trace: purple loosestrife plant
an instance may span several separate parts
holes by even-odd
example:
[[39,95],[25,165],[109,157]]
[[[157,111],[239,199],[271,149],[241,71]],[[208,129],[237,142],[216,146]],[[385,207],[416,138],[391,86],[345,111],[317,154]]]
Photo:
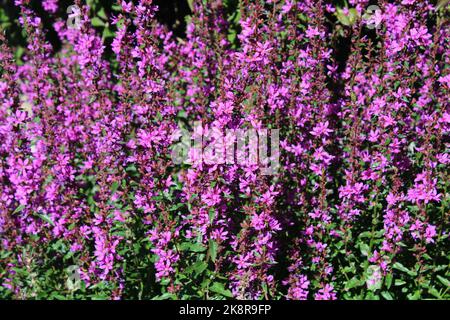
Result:
[[[27,299],[53,298],[66,299],[102,298],[107,299],[390,299],[449,298],[449,237],[450,91],[450,32],[448,3],[437,6],[435,1],[379,0],[374,16],[367,18],[369,0],[351,0],[344,6],[341,1],[243,0],[192,1],[184,35],[180,36],[160,21],[160,9],[150,0],[118,1],[106,9],[97,1],[73,1],[79,12],[79,26],[71,27],[61,1],[43,1],[41,5],[50,18],[39,16],[33,1],[15,1],[19,24],[27,35],[24,53],[11,43],[8,33],[0,32],[0,297]],[[233,134],[279,129],[279,143],[278,168],[272,175],[264,174],[260,165],[250,160],[255,147],[249,142],[228,161],[217,162],[211,148],[234,149]],[[191,162],[175,162],[172,156],[181,132],[189,132],[187,155]],[[74,270],[80,279],[76,286],[67,280]],[[53,32],[60,47],[47,38]],[[221,143],[217,137],[232,132]]]

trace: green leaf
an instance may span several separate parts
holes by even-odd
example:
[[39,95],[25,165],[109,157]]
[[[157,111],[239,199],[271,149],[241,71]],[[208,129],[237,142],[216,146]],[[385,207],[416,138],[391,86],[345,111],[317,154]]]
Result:
[[437,275],[437,277],[442,284],[447,287],[450,287],[450,281],[439,275]]
[[97,27],[101,27],[105,26],[105,24],[100,18],[96,17],[92,18],[91,22],[92,26]]
[[107,295],[97,294],[99,295],[90,295],[90,298],[93,300],[108,300],[109,298],[109,296]]
[[179,249],[182,251],[186,251],[201,252],[205,251],[207,248],[202,245],[198,243],[183,242],[180,246]]
[[193,4],[194,0],[187,0],[189,8],[190,8],[191,12],[195,11],[194,10],[194,8]]
[[115,4],[111,6],[112,10],[119,12],[122,11],[122,7],[119,5]]
[[218,282],[214,282],[212,286],[209,289],[214,292],[218,293],[226,297],[232,298],[233,296],[230,290],[226,289],[225,289],[223,284]]
[[368,231],[364,231],[366,232],[361,232],[363,233],[359,234],[358,238],[370,238],[372,236],[372,232]]
[[370,249],[369,245],[365,244],[366,243],[361,243],[360,246],[360,250],[362,255],[364,256],[368,256]]
[[227,38],[230,43],[234,43],[235,40],[237,35],[235,31],[233,29],[232,32],[231,30],[227,36]]
[[216,241],[210,240],[209,243],[209,253],[212,261],[214,262],[216,261],[218,245]]
[[371,291],[367,292],[365,299],[368,300],[380,300],[380,297],[378,295]]
[[175,300],[176,298],[177,297],[173,294],[171,293],[167,293],[167,292],[159,296],[154,297],[152,300],[170,300],[168,299]]
[[204,245],[198,244],[193,244],[190,246],[190,250],[194,252],[202,252],[206,250],[206,247],[202,246]]
[[44,214],[38,214],[39,217],[46,222],[52,225],[53,226],[55,226],[54,222],[52,220],[48,215]]
[[393,277],[391,273],[390,273],[386,275],[385,280],[385,284],[388,289],[391,287],[392,283]]
[[340,23],[346,26],[352,26],[356,21],[358,17],[358,13],[356,9],[355,8],[351,8],[349,9],[347,15],[342,8],[337,8],[335,15]]
[[392,300],[394,299],[392,295],[388,292],[385,291],[381,292],[381,296],[387,300]]
[[212,223],[215,217],[215,210],[214,208],[210,208],[209,211],[209,222]]
[[393,268],[399,270],[408,274],[409,275],[413,276],[417,275],[417,272],[413,271],[412,271],[408,269],[399,262],[395,262],[397,263],[394,263]]
[[195,272],[197,276],[201,274],[207,267],[207,263],[203,261],[198,261],[200,262],[196,262],[192,267],[193,271]]
[[62,300],[66,300],[68,299],[64,296],[56,292],[52,292],[50,296],[50,299]]
[[25,205],[19,205],[13,212],[12,214],[16,214],[22,211],[25,207]]
[[445,7],[450,1],[450,0],[439,0],[437,6],[436,5],[436,10],[438,10]]
[[439,299],[442,299],[442,295],[433,287],[432,287],[428,289],[428,292],[435,297]]
[[421,290],[417,290],[414,294],[411,294],[407,295],[407,298],[410,300],[416,300],[420,299],[421,296],[420,291]]
[[353,288],[361,286],[364,282],[359,279],[355,277],[353,277],[353,278],[346,282],[345,286],[345,290],[349,290]]
[[114,193],[118,190],[119,184],[116,180],[112,185],[111,190],[112,194],[116,194]]
[[107,16],[104,9],[105,8],[101,8],[97,13],[98,16],[104,20],[108,20]]
[[102,36],[103,39],[110,38],[114,37],[115,35],[115,34],[109,27],[105,27],[103,31]]
[[402,280],[398,279],[396,279],[394,283],[395,286],[401,286],[405,284],[406,284],[406,282]]

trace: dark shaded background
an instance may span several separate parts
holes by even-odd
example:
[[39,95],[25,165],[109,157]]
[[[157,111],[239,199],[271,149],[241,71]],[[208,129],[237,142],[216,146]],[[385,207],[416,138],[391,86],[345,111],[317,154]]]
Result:
[[[174,32],[175,36],[181,38],[185,37],[186,21],[185,17],[191,14],[187,0],[154,0],[154,4],[158,6],[159,10],[156,16],[159,22],[165,25]],[[26,47],[26,38],[20,27],[16,22],[20,16],[20,12],[14,4],[14,0],[0,0],[0,9],[4,14],[0,16],[0,23],[5,29],[8,42],[11,46],[15,47],[19,46]],[[61,46],[59,39],[52,26],[57,17],[67,17],[66,9],[73,4],[73,0],[60,0],[58,3],[58,10],[55,14],[51,14],[45,11],[40,0],[31,0],[31,6],[42,20],[46,33],[46,38],[52,45],[55,51],[59,50]],[[99,8],[103,8],[106,14],[110,17],[115,13],[112,10],[112,0],[97,0],[95,7],[90,9],[95,13]],[[4,25],[7,21],[9,23]]]

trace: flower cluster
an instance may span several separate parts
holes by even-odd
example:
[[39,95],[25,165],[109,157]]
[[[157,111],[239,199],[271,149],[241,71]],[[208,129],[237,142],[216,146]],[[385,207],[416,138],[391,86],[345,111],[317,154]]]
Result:
[[[349,0],[346,8],[339,7],[338,1],[294,0],[193,1],[184,38],[176,37],[168,27],[158,21],[158,8],[151,0],[117,1],[102,36],[93,19],[94,9],[75,1],[80,10],[80,28],[68,28],[57,0],[42,1],[42,8],[54,17],[52,27],[62,45],[58,51],[46,39],[46,29],[30,0],[15,0],[20,22],[28,37],[27,47],[21,59],[0,31],[0,297],[37,298],[99,297],[116,299],[167,298],[310,299],[449,298],[448,255],[450,134],[450,25],[444,17],[449,4],[437,8],[433,1],[380,0],[376,14],[377,29],[368,28],[362,17],[369,4],[369,0]],[[279,129],[279,167],[275,175],[264,175],[253,161],[175,163],[171,157],[178,130],[185,130],[198,121],[204,130]],[[65,288],[66,267],[78,265],[82,287]]]

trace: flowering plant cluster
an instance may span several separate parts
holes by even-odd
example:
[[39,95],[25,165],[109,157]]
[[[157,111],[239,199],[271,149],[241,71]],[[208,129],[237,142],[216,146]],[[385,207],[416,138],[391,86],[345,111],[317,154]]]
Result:
[[[19,23],[26,37],[26,48],[19,54],[4,32],[0,34],[0,298],[39,299],[395,299],[450,298],[449,206],[450,122],[450,30],[448,1],[414,0],[377,1],[377,8],[367,19],[368,0],[329,1],[321,0],[192,0],[184,36],[177,36],[158,19],[159,9],[152,0],[118,1],[106,10],[98,1],[74,1],[69,24],[64,1],[44,0],[37,9],[30,0],[15,0]],[[199,134],[212,130],[276,130],[279,137],[278,167],[274,174],[263,174],[255,161],[208,162],[175,162],[172,155],[179,138],[174,132],[187,129]],[[60,48],[56,48],[48,38],[50,31],[56,35]],[[43,23],[42,11],[51,18],[52,24]],[[195,131],[194,122],[201,122],[201,132]]]

